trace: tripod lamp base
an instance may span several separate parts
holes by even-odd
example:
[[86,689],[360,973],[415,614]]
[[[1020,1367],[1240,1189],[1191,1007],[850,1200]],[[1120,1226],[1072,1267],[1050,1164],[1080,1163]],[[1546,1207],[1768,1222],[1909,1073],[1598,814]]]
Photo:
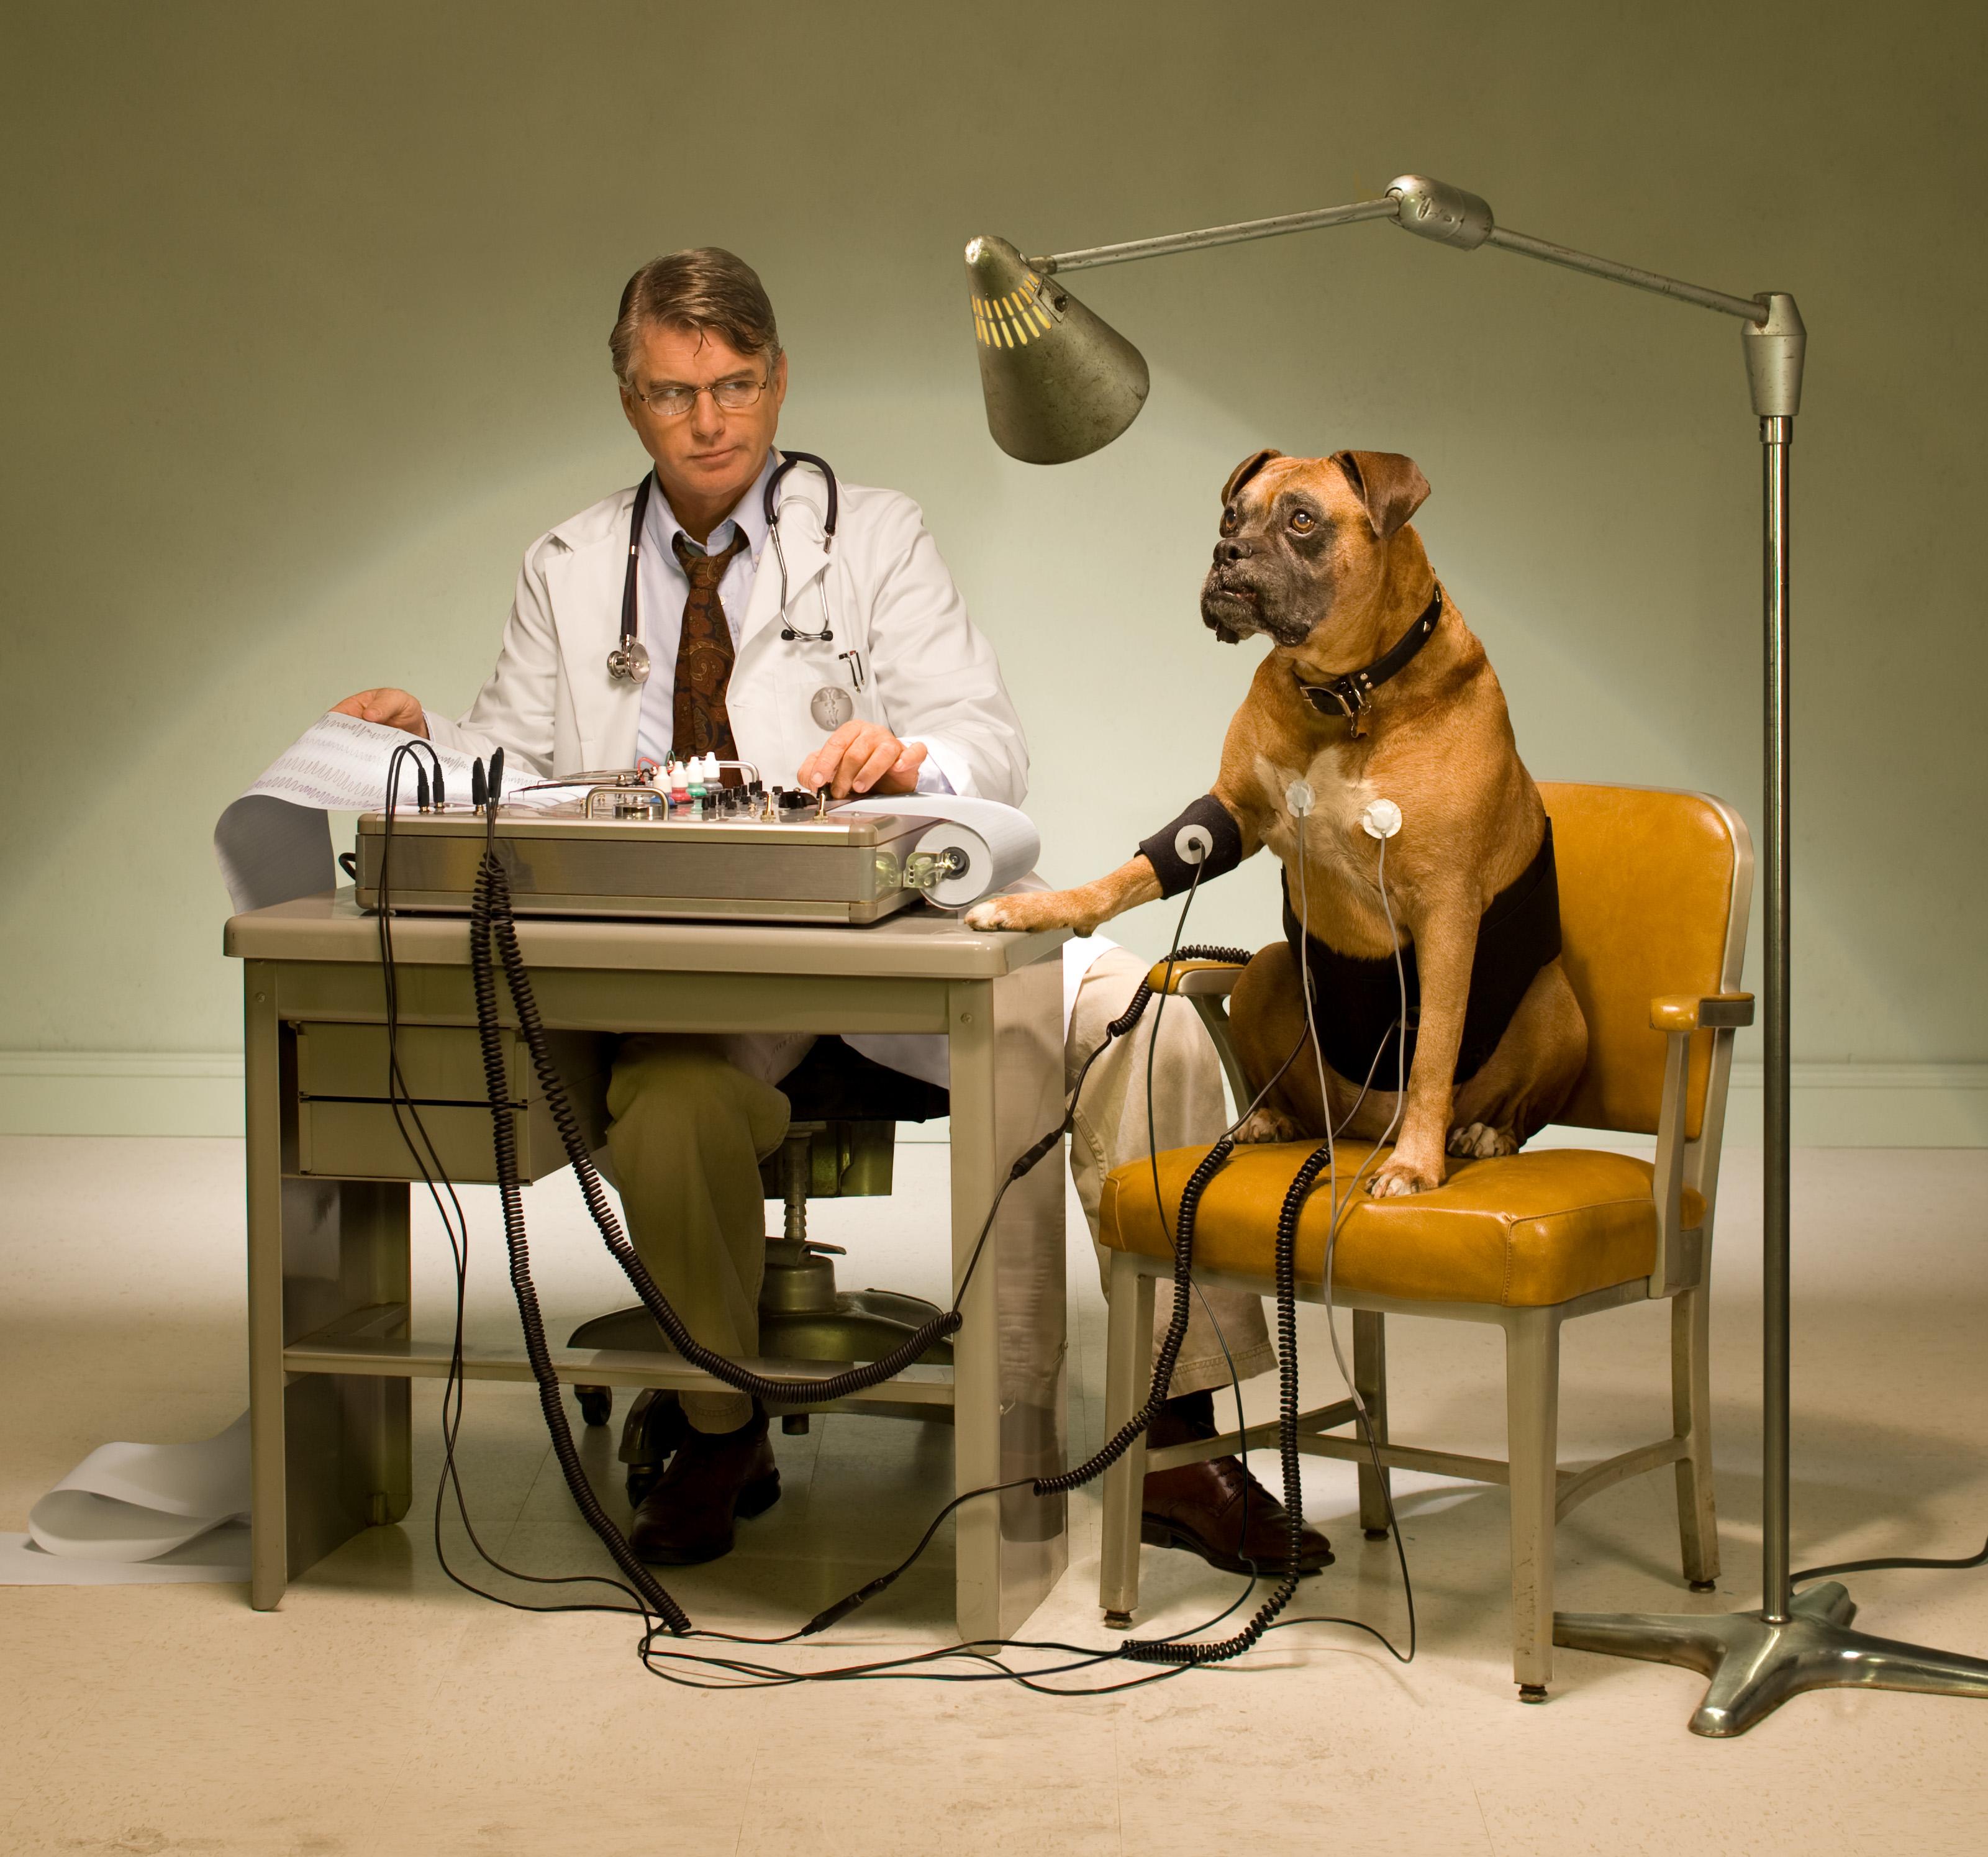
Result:
[[1869,1635],[1849,1629],[1857,1609],[1843,1585],[1832,1580],[1795,1597],[1785,1622],[1770,1623],[1757,1612],[1717,1615],[1557,1614],[1553,1641],[1560,1647],[1682,1666],[1710,1678],[1706,1696],[1688,1724],[1695,1734],[1716,1737],[1742,1734],[1790,1698],[1806,1691],[1828,1687],[1880,1688],[1948,1696],[1988,1698],[1988,1662]]

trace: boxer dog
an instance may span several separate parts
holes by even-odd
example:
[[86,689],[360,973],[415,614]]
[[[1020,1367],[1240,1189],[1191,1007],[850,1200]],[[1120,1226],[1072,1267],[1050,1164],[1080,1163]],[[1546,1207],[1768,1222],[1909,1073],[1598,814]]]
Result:
[[[1128,908],[1185,888],[1267,846],[1283,864],[1286,940],[1259,951],[1240,977],[1230,1000],[1235,1044],[1253,1089],[1270,1091],[1238,1132],[1241,1141],[1289,1141],[1334,1131],[1374,1141],[1399,1126],[1394,1151],[1368,1182],[1374,1196],[1407,1195],[1442,1184],[1446,1157],[1510,1154],[1563,1105],[1585,1063],[1587,1026],[1561,962],[1550,831],[1537,788],[1519,757],[1502,691],[1485,652],[1439,583],[1410,518],[1429,492],[1423,473],[1408,457],[1362,451],[1302,459],[1265,450],[1243,461],[1224,485],[1219,539],[1202,593],[1202,620],[1224,643],[1262,632],[1272,644],[1228,730],[1212,793],[1109,875],[1069,891],[1007,895],[977,905],[966,918],[977,929],[1093,928]],[[1326,1075],[1304,1029],[1308,971]]]

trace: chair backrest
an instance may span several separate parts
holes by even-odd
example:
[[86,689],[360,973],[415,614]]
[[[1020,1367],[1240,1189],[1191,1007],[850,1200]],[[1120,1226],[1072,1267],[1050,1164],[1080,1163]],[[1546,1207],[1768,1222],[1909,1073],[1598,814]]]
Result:
[[[1540,790],[1554,826],[1562,923],[1564,965],[1588,1023],[1588,1060],[1559,1122],[1651,1135],[1658,1129],[1666,1036],[1649,1026],[1650,1000],[1662,994],[1714,993],[1739,989],[1753,864],[1745,824],[1723,803],[1703,794],[1667,790],[1541,782]],[[1709,1085],[1716,1087],[1722,1110],[1725,1077],[1712,1077],[1712,1033],[1693,1037],[1684,1134],[1696,1142],[1703,1131]]]

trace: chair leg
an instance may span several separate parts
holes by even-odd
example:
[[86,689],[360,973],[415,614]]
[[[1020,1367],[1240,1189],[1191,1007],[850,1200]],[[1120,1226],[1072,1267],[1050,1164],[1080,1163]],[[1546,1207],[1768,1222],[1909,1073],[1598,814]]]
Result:
[[1709,1373],[1709,1296],[1704,1286],[1679,1292],[1672,1300],[1672,1375],[1674,1432],[1686,1441],[1687,1453],[1675,1465],[1682,1569],[1693,1590],[1712,1591],[1720,1567],[1711,1453]]
[[[1354,1379],[1375,1443],[1384,1446],[1388,1440],[1384,1316],[1378,1311],[1355,1311],[1353,1314]],[[1368,1541],[1383,1541],[1388,1537],[1390,1474],[1384,1466],[1378,1473],[1364,1457],[1359,1461],[1357,1475],[1361,1525]]]
[[1550,1674],[1554,1616],[1554,1568],[1557,1474],[1557,1409],[1560,1338],[1557,1312],[1541,1309],[1512,1311],[1506,1326],[1514,1675],[1523,1702],[1543,1702]]
[[[1112,1260],[1108,1315],[1105,1424],[1107,1438],[1115,1436],[1142,1403],[1151,1386],[1155,1278],[1138,1269],[1135,1257],[1116,1252]],[[1147,1448],[1143,1434],[1104,1474],[1102,1489],[1103,1518],[1100,1602],[1108,1626],[1128,1629],[1138,1605],[1143,1487]]]

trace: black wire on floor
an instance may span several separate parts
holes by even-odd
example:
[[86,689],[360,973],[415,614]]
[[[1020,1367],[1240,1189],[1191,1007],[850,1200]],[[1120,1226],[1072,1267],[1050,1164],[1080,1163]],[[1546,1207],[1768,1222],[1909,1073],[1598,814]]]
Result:
[[[1410,1646],[1405,1654],[1365,1622],[1330,1617],[1277,1619],[1295,1588],[1302,1507],[1293,1426],[1297,1382],[1292,1253],[1298,1212],[1318,1170],[1302,1172],[1287,1196],[1280,1236],[1280,1444],[1290,1525],[1289,1571],[1242,1633],[1216,1644],[1194,1642],[1240,1609],[1259,1582],[1253,1573],[1230,1604],[1202,1625],[1164,1639],[1128,1640],[1101,1651],[1052,1640],[1004,1639],[1002,1650],[1046,1653],[1065,1661],[1018,1670],[979,1646],[956,1645],[823,1669],[795,1671],[738,1658],[661,1648],[659,1639],[691,1637],[766,1648],[813,1635],[887,1588],[924,1553],[946,1518],[968,1500],[1025,1487],[1040,1496],[1062,1493],[1095,1476],[1129,1448],[1164,1403],[1188,1313],[1194,1209],[1202,1189],[1226,1159],[1246,1108],[1203,1162],[1180,1207],[1176,1233],[1175,1308],[1145,1408],[1085,1465],[1053,1477],[1022,1479],[959,1494],[945,1504],[904,1561],[791,1633],[757,1638],[693,1626],[600,1507],[574,1449],[531,1281],[495,1000],[495,966],[500,961],[522,1033],[594,1221],[645,1304],[674,1341],[681,1326],[613,1219],[546,1047],[510,913],[508,879],[494,850],[502,751],[493,758],[487,788],[478,763],[472,793],[486,813],[486,847],[472,915],[472,952],[513,1284],[549,1432],[575,1500],[628,1579],[599,1575],[542,1575],[509,1567],[491,1553],[473,1526],[457,1460],[464,1401],[463,1345],[469,1239],[461,1202],[422,1121],[399,1062],[398,976],[391,937],[391,842],[403,766],[412,760],[422,801],[428,797],[423,751],[434,765],[436,804],[443,803],[440,758],[425,742],[403,745],[390,763],[378,906],[387,1035],[389,1103],[451,1245],[455,1307],[451,1358],[442,1400],[443,1460],[434,1506],[434,1542],[444,1572],[463,1589],[512,1609],[541,1612],[600,1612],[639,1616],[645,1623],[637,1653],[653,1675],[695,1688],[782,1686],[796,1682],[867,1680],[1009,1681],[1050,1695],[1110,1693],[1219,1664],[1252,1647],[1266,1632],[1303,1622],[1347,1626],[1374,1636],[1401,1662],[1414,1656],[1414,1605],[1409,1589]],[[996,1191],[949,1309],[930,1327],[952,1333],[1008,1187],[1039,1164],[1069,1130],[1084,1084],[1101,1051],[1137,1024],[1155,991],[1148,980],[1081,1067],[1059,1125],[1016,1160]],[[473,1549],[492,1570],[531,1585],[608,1586],[631,1603],[525,1604],[476,1585],[448,1564],[441,1520],[451,1493]],[[685,1356],[756,1396],[825,1398],[820,1381],[785,1382],[751,1374],[702,1348],[685,1333]],[[1162,1013],[1174,966],[1195,957],[1247,961],[1248,951],[1183,947],[1182,938],[1198,886],[1198,870],[1176,925],[1159,994]],[[1043,1681],[1124,1659],[1161,1666],[1121,1683],[1068,1690]],[[892,1359],[837,1377],[878,1384],[903,1365]],[[1217,1324],[1243,1438],[1239,1378]],[[1149,1146],[1152,1128],[1153,1046],[1148,1045],[1147,1077]],[[1256,1102],[1263,1101],[1302,1048],[1303,1037]],[[1407,1564],[1390,1503],[1389,1516],[1405,1585]]]

